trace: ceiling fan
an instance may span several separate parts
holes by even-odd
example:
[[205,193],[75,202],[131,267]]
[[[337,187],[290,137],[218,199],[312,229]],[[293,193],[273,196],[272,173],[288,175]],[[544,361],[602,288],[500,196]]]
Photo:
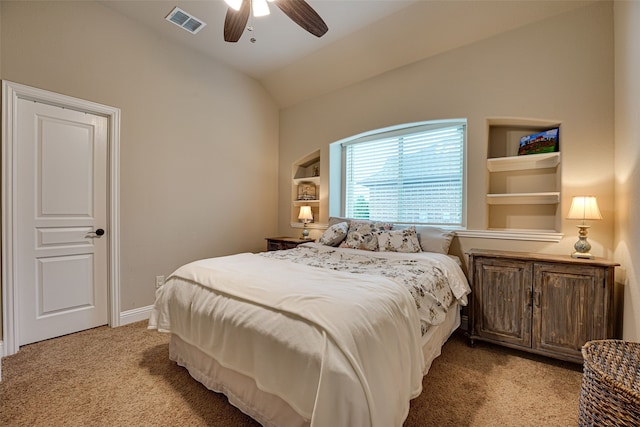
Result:
[[[224,40],[227,42],[237,42],[240,38],[246,28],[250,13],[253,8],[253,16],[263,16],[269,14],[269,8],[266,0],[224,0],[229,6],[226,16],[224,26]],[[329,30],[326,24],[323,20],[311,6],[303,0],[268,0],[273,3],[292,20],[301,27],[310,33],[318,37],[322,36]]]

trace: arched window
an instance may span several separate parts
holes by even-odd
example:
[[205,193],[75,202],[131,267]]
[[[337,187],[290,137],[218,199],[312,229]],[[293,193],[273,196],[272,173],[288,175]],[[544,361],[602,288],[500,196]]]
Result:
[[[340,215],[351,218],[368,219],[401,223],[426,224],[455,227],[461,227],[465,224],[464,217],[466,120],[457,119],[406,124],[369,132],[334,143],[331,148],[335,152],[339,147],[342,169],[332,168],[331,179],[341,182]],[[339,173],[339,178],[333,175]]]

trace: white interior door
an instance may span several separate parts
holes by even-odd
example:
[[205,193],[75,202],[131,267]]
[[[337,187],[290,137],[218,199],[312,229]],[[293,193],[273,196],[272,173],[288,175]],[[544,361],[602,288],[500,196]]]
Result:
[[30,343],[102,325],[108,324],[108,253],[107,224],[108,119],[104,117],[19,98],[17,107],[16,188],[17,193],[16,202],[16,285],[19,346]]

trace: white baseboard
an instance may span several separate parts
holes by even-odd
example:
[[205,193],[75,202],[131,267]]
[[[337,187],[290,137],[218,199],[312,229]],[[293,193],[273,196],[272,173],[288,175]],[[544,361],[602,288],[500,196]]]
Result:
[[142,307],[126,311],[120,313],[120,327],[131,323],[148,320],[154,305],[149,305],[151,306]]

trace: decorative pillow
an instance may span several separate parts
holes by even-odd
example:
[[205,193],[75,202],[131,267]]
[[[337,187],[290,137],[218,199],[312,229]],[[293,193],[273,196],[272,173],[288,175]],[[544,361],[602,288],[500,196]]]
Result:
[[411,253],[420,252],[421,248],[416,231],[415,226],[411,226],[405,229],[389,231],[381,231],[377,234],[379,250],[381,251]]
[[378,242],[377,235],[378,231],[391,229],[393,225],[379,222],[375,223],[370,221],[358,220],[352,220],[349,226],[349,230],[345,239],[340,245],[340,247],[345,248],[361,249],[365,250],[376,251],[378,248]]
[[445,254],[448,254],[450,245],[454,235],[453,231],[430,226],[418,226],[416,229],[422,251],[429,252],[433,252]]
[[319,240],[319,243],[329,246],[336,246],[344,240],[347,235],[348,229],[349,227],[347,222],[343,222],[332,225],[328,228],[322,235]]

